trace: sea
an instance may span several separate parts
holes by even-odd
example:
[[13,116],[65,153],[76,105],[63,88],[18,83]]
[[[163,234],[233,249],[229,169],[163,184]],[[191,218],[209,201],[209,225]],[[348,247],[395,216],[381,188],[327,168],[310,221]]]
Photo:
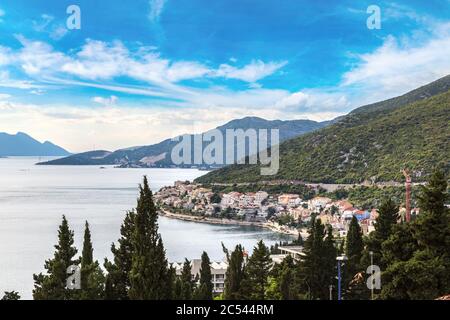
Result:
[[[196,169],[152,168],[145,169],[90,166],[37,166],[37,162],[50,160],[56,158],[18,157],[0,158],[0,298],[4,291],[18,291],[23,299],[32,299],[33,273],[44,272],[44,262],[53,256],[57,239],[57,230],[63,215],[67,217],[70,227],[75,233],[75,244],[81,254],[84,225],[87,220],[91,228],[94,251],[94,257],[103,264],[104,258],[111,258],[111,244],[119,238],[120,226],[127,211],[135,207],[138,194],[138,186],[145,174],[148,178],[151,188],[155,192],[164,186],[171,185],[178,180],[192,180],[206,173]],[[240,243],[250,254],[256,242],[262,239],[268,246],[280,241],[292,240],[291,236],[277,233],[270,230],[257,227],[209,224],[176,220],[160,216],[158,223],[169,262],[183,262],[184,258],[193,259],[199,258],[205,250],[213,261],[222,261],[224,257],[222,243],[229,249]]]

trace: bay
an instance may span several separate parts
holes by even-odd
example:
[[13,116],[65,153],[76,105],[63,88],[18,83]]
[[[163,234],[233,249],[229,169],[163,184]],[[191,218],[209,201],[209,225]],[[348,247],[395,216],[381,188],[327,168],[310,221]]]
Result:
[[[35,162],[47,160],[52,158],[15,157],[0,159],[0,297],[4,291],[17,290],[24,299],[30,299],[33,286],[32,274],[43,271],[44,261],[52,256],[57,239],[57,229],[63,214],[67,217],[71,228],[75,231],[75,243],[81,253],[84,224],[88,219],[91,229],[95,256],[102,264],[105,257],[111,258],[110,245],[119,238],[120,226],[126,211],[135,207],[138,193],[138,185],[142,180],[143,175],[147,175],[152,190],[156,191],[163,186],[171,185],[177,180],[192,180],[206,172],[193,169],[118,169],[108,165],[103,169],[97,166],[35,166]],[[276,233],[269,230],[255,227],[205,224],[159,217],[159,226],[169,261],[183,261],[185,257],[189,259],[199,258],[202,252],[206,251],[212,260],[223,260],[222,242],[230,249],[240,242],[249,252],[259,239],[263,239],[267,245],[291,239],[289,236]]]

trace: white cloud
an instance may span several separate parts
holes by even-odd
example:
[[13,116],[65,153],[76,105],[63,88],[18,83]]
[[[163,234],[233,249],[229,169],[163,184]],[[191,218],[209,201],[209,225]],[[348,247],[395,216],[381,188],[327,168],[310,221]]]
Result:
[[237,68],[233,66],[226,64],[222,64],[217,71],[213,72],[216,76],[234,79],[242,80],[248,82],[256,82],[274,73],[286,65],[287,61],[265,63],[260,60],[255,60],[242,68]]
[[430,35],[418,45],[406,38],[398,39],[392,36],[388,36],[381,47],[377,48],[375,51],[357,56],[358,60],[355,67],[343,75],[342,88],[353,86],[360,89],[360,96],[368,95],[372,101],[379,99],[385,99],[395,95],[399,95],[447,75],[450,74],[450,61],[449,57],[450,47],[450,23],[436,25],[435,34]]
[[104,106],[111,106],[115,105],[118,99],[118,97],[113,95],[109,97],[103,97],[97,96],[92,98],[92,102],[93,101]]
[[160,15],[161,15],[167,0],[149,0],[150,9],[149,16],[150,21],[154,22],[159,20]]

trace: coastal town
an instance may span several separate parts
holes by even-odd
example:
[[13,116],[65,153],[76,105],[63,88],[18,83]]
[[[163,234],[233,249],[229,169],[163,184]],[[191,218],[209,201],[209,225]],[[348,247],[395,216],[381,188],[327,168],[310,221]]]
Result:
[[[254,225],[269,228],[278,232],[295,235],[307,235],[306,230],[312,218],[320,219],[322,223],[331,225],[336,236],[340,238],[345,237],[351,220],[356,217],[364,234],[367,234],[374,230],[374,223],[378,215],[375,207],[369,210],[357,208],[347,200],[334,200],[325,196],[316,196],[309,199],[302,199],[300,195],[287,193],[271,194],[265,191],[249,192],[242,193],[233,191],[226,193],[213,192],[212,188],[207,188],[201,185],[187,181],[176,181],[173,186],[164,187],[155,194],[155,200],[160,209],[160,213],[169,217],[200,222],[231,224]],[[412,213],[417,214],[419,209],[413,209]],[[401,208],[400,213],[405,210]]]

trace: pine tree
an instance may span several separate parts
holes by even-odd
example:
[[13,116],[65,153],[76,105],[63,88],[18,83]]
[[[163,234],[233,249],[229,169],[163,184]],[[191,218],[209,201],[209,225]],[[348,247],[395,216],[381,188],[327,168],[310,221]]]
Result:
[[34,283],[33,298],[36,300],[65,300],[72,299],[76,294],[76,290],[68,290],[66,281],[69,275],[67,273],[69,267],[78,265],[79,261],[74,258],[78,250],[73,246],[74,242],[74,232],[69,227],[66,217],[63,215],[61,224],[58,231],[58,244],[54,246],[56,250],[53,258],[45,261],[46,274],[34,274],[33,276],[35,284]]
[[195,292],[195,300],[213,300],[213,287],[211,269],[211,265],[210,260],[206,252],[203,252],[201,259],[201,263],[200,274],[199,282]]
[[104,289],[105,279],[103,273],[98,262],[99,261],[94,261],[93,254],[93,248],[91,238],[91,234],[87,220],[85,226],[84,238],[82,254],[81,261],[81,287],[80,294],[79,298],[85,300],[96,300],[104,298]]
[[232,253],[228,255],[228,251],[226,249],[226,254],[228,263],[228,267],[226,273],[225,285],[224,290],[224,298],[227,300],[238,300],[243,298],[243,291],[242,284],[245,278],[245,271],[244,250],[241,245],[237,245]]
[[293,258],[289,254],[282,262],[278,279],[280,296],[282,300],[292,300],[297,299],[298,295],[296,285],[295,266]]
[[131,286],[130,279],[130,275],[132,263],[132,255],[133,249],[132,238],[134,230],[134,222],[135,212],[131,211],[126,214],[120,231],[121,237],[118,241],[118,248],[113,242],[111,249],[114,257],[112,263],[106,259],[104,264],[105,268],[108,272],[105,283],[105,299],[110,300],[125,300],[129,299],[128,294],[129,289]]
[[265,293],[268,283],[267,283],[272,261],[270,257],[270,253],[268,249],[264,244],[264,243],[261,239],[255,247],[251,256],[248,261],[246,269],[247,274],[246,276],[248,283],[247,285],[251,288],[251,292],[249,296],[250,299],[263,300],[265,299]]
[[153,196],[148,184],[147,178],[144,176],[143,184],[140,187],[140,194],[137,205],[136,212],[134,219],[134,230],[132,238],[132,243],[133,247],[132,254],[132,265],[130,275],[130,283],[129,298],[137,300],[152,300],[171,299],[173,285],[168,283],[172,278],[168,265],[162,240],[158,231],[158,227],[157,223],[158,215],[153,200]]

